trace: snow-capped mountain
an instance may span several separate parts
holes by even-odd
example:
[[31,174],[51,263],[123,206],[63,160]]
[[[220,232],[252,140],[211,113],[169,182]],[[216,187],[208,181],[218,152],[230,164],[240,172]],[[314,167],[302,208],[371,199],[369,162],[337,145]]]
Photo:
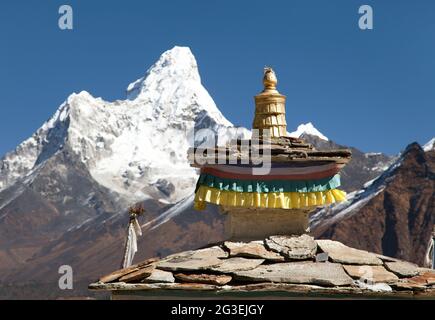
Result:
[[219,136],[227,139],[239,135],[244,136],[249,135],[249,131],[243,128],[236,128],[223,116],[206,90],[202,85],[196,61],[189,48],[183,47],[176,47],[162,54],[160,58],[147,72],[145,76],[129,85],[127,91],[128,100],[107,102],[84,91],[70,96],[60,107],[51,119],[46,122],[33,136],[18,146],[16,150],[6,155],[0,162],[0,191],[5,190],[19,180],[29,179],[36,174],[45,161],[67,147],[78,157],[98,184],[116,193],[129,204],[148,198],[161,199],[166,202],[174,203],[191,194],[197,177],[196,171],[189,166],[186,155],[188,147],[193,144],[195,131],[206,128],[211,130]]
[[315,136],[323,140],[328,141],[330,140],[317,129],[314,126],[311,122],[307,122],[309,123],[299,125],[297,129],[294,131],[287,134],[291,137],[299,138],[305,136],[303,135],[308,135]]

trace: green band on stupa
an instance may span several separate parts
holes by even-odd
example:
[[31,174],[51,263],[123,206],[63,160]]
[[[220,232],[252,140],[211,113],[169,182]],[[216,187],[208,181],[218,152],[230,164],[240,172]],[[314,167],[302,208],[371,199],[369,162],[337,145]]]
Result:
[[197,184],[197,189],[202,185],[220,190],[240,192],[255,192],[259,193],[278,192],[314,192],[325,191],[335,189],[340,186],[340,175],[338,174],[327,178],[316,180],[269,180],[265,181],[255,180],[242,180],[222,178],[214,176],[210,174],[201,174]]

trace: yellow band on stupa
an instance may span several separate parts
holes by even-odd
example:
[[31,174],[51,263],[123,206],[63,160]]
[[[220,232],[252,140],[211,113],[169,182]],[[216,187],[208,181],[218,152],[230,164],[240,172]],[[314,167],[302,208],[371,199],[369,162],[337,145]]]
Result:
[[240,192],[221,190],[204,186],[200,186],[195,194],[194,205],[195,209],[200,210],[205,210],[207,202],[223,206],[232,206],[250,208],[269,208],[292,209],[296,209],[317,206],[339,202],[345,200],[346,194],[344,191],[336,189],[326,191],[314,192],[270,192],[266,193],[248,192]]

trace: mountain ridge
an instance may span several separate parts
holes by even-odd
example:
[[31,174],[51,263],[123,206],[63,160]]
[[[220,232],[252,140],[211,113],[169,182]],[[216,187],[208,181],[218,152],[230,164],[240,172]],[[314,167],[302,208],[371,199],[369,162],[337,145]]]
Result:
[[[409,145],[389,168],[382,175],[366,184],[365,188],[349,195],[347,201],[336,206],[323,208],[312,217],[311,223],[313,234],[317,237],[337,240],[356,247],[382,254],[393,256],[423,265],[427,261],[426,257],[427,247],[430,242],[435,218],[435,151],[425,152],[419,144],[415,142]],[[371,228],[364,228],[369,224]]]

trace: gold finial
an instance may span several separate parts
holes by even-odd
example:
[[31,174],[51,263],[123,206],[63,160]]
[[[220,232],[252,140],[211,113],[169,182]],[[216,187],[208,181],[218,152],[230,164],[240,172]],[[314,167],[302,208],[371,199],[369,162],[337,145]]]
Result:
[[255,115],[253,123],[253,129],[259,129],[259,136],[262,137],[265,129],[268,129],[272,138],[278,138],[287,135],[285,113],[285,105],[286,97],[282,95],[276,90],[277,78],[275,73],[271,67],[264,67],[264,75],[263,79],[264,89],[261,93],[255,96]]
[[275,73],[271,67],[266,67],[268,66],[264,67],[264,78],[263,76],[264,91],[276,91],[276,86],[278,81]]

